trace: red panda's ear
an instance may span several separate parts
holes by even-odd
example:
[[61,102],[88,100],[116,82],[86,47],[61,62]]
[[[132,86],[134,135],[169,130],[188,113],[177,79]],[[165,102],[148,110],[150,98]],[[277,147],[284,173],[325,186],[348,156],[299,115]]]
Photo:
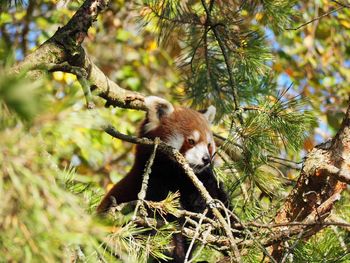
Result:
[[212,124],[215,118],[216,113],[216,109],[213,105],[209,106],[206,110],[202,111],[201,112],[208,121],[211,125]]
[[147,110],[149,122],[154,122],[152,123],[157,124],[161,118],[165,117],[171,114],[174,110],[174,108],[172,104],[166,100],[156,96],[149,96],[145,98],[145,104],[147,108]]

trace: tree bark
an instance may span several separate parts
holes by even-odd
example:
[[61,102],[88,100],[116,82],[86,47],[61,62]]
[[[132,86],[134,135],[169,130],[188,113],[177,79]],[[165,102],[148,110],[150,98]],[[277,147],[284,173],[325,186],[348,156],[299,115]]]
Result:
[[[350,177],[350,103],[340,129],[334,138],[330,141],[316,146],[307,156],[303,165],[300,176],[294,188],[287,198],[284,204],[275,217],[275,223],[283,223],[296,221],[301,222],[312,220],[323,222],[330,212],[333,207],[335,202],[340,199],[340,193],[345,189]],[[272,255],[277,261],[282,258],[284,252],[280,241],[272,247]],[[316,233],[325,226],[321,224],[312,227],[308,229],[306,238]]]
[[132,109],[145,110],[144,97],[142,94],[124,89],[107,77],[91,60],[85,52],[81,45],[87,34],[88,30],[96,19],[98,15],[108,4],[109,0],[87,0],[77,11],[67,24],[61,28],[59,28],[53,36],[41,45],[33,52],[25,57],[23,61],[19,63],[11,69],[11,73],[16,74],[23,70],[27,70],[28,77],[35,79],[40,77],[44,74],[43,69],[47,71],[53,71],[52,68],[57,71],[62,71],[76,74],[79,70],[83,72],[90,85],[91,90],[97,93],[97,95],[105,99],[107,106],[113,106]]

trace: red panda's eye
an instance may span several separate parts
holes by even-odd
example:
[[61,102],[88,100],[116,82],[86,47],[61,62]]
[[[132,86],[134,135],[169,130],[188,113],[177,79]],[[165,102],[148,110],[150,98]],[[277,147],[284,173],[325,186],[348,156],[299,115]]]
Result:
[[188,143],[191,145],[194,145],[195,143],[196,142],[192,139],[188,139]]

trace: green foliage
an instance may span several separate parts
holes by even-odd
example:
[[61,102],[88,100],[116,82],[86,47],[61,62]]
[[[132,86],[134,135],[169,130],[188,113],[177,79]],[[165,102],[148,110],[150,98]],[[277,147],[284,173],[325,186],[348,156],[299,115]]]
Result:
[[273,29],[275,33],[279,33],[286,29],[290,24],[292,22],[292,18],[296,11],[293,8],[297,2],[296,0],[291,1],[283,0],[269,0],[259,1],[253,0],[251,1],[246,1],[243,5],[249,12],[253,12],[257,21]]
[[[98,230],[98,226],[93,224],[93,219],[86,212],[76,196],[70,193],[59,182],[66,176],[66,172],[60,170],[45,149],[44,141],[39,132],[25,130],[18,120],[15,127],[4,129],[0,132],[2,140],[0,155],[0,196],[3,201],[0,209],[1,233],[0,241],[1,253],[6,261],[56,261],[68,255],[64,254],[64,250],[77,245],[83,246],[87,254],[93,253],[97,249],[98,245],[95,234],[92,234],[94,228]],[[18,112],[15,103],[13,111]],[[6,119],[5,115],[1,114],[2,119]]]
[[[5,70],[0,70],[0,96],[2,99],[2,103],[1,107],[3,112],[8,112],[7,116],[11,115],[13,112],[17,117],[25,122],[30,122],[40,110],[44,109],[46,103],[43,99],[45,92],[42,81],[38,81],[30,82],[24,78],[26,72],[22,72],[21,74],[15,76],[6,74]],[[38,100],[42,103],[37,103]],[[6,121],[3,118],[2,121]]]
[[244,145],[259,158],[259,148],[261,153],[264,151],[272,153],[279,153],[282,144],[286,147],[297,151],[300,147],[307,135],[307,131],[311,129],[311,125],[316,123],[310,111],[306,110],[306,101],[299,96],[296,96],[289,99],[283,97],[284,92],[276,97],[270,96],[270,101],[260,102],[261,108],[258,107],[249,112],[250,108],[247,108],[248,112],[241,134],[245,141]]
[[116,228],[114,232],[108,236],[105,243],[111,249],[111,253],[118,256],[123,262],[147,262],[147,259],[151,256],[155,258],[164,259],[170,259],[162,253],[166,249],[170,242],[171,238],[171,232],[168,232],[167,227],[164,227],[154,235],[146,235],[151,229],[136,227],[134,224],[130,223],[125,226],[121,228]]
[[[276,59],[274,68],[277,75],[282,75],[295,84],[293,87],[313,101],[311,105],[313,111],[319,116],[318,120],[320,126],[327,126],[327,129],[319,129],[315,131],[315,137],[324,140],[335,134],[339,127],[339,123],[348,99],[349,67],[349,41],[350,37],[349,30],[350,26],[349,22],[350,12],[349,8],[344,8],[329,14],[328,13],[333,10],[342,7],[335,1],[327,1],[323,0],[317,2],[316,6],[314,2],[306,1],[301,1],[296,8],[298,17],[290,28],[296,28],[313,19],[323,15],[323,17],[302,27],[298,30],[285,30],[275,38],[273,37],[278,43],[276,47]],[[311,139],[316,144],[321,140],[319,139],[315,142]]]
[[[65,260],[72,258],[83,261],[111,260],[114,256],[129,261],[133,259],[137,262],[144,262],[151,256],[158,258],[167,258],[162,253],[169,244],[174,227],[170,225],[166,226],[156,235],[145,235],[148,229],[136,227],[130,223],[124,226],[125,220],[115,221],[111,231],[107,228],[108,224],[103,224],[94,218],[96,207],[104,193],[93,178],[78,174],[74,166],[78,166],[72,155],[77,149],[81,149],[81,153],[77,152],[76,158],[82,158],[88,147],[97,148],[103,141],[104,134],[93,130],[102,126],[106,121],[101,117],[105,112],[79,112],[66,115],[65,110],[59,113],[67,118],[58,121],[51,115],[54,111],[49,114],[51,108],[44,102],[48,99],[44,96],[37,96],[35,103],[42,106],[47,105],[47,111],[44,116],[35,106],[30,118],[22,118],[21,109],[35,102],[24,96],[23,87],[32,87],[21,76],[11,77],[11,87],[15,92],[16,96],[11,92],[2,92],[1,103],[8,110],[0,112],[1,122],[0,134],[2,139],[0,147],[0,196],[4,202],[0,207],[0,228],[2,232],[0,239],[0,254],[5,256],[5,261],[51,262]],[[178,196],[173,195],[164,204],[168,211],[175,213]],[[71,168],[63,168],[61,162],[66,158],[71,159]],[[3,81],[0,90],[6,90],[9,81]],[[42,90],[41,94],[45,94],[43,86],[35,83],[35,88]],[[86,161],[90,160],[92,154],[99,151],[87,152]],[[74,141],[73,147],[65,147],[66,143]],[[85,140],[90,131],[94,136],[89,140]],[[91,168],[100,164],[91,162]],[[82,131],[85,136],[79,135],[78,130]],[[110,142],[111,138],[106,136],[105,140]],[[106,252],[107,247],[113,254]],[[11,103],[14,96],[16,103]],[[46,122],[39,122],[43,117]],[[22,120],[28,124],[23,125]],[[175,206],[171,205],[173,201]]]
[[[341,245],[338,238],[342,238],[344,242],[344,235],[340,234],[336,234],[333,229],[327,229],[322,232],[312,237],[308,242],[296,241],[297,243],[294,254],[294,258],[295,262],[344,262],[350,262],[350,255],[347,248]],[[348,245],[348,242],[344,243]]]
[[[295,27],[337,6],[335,2],[294,1],[213,1],[147,0],[136,6],[126,1],[114,1],[89,31],[84,46],[89,54],[109,77],[125,88],[173,99],[185,99],[200,109],[214,103],[218,110],[216,132],[227,138],[225,144],[239,150],[242,159],[233,161],[222,150],[218,151],[223,163],[215,169],[229,191],[235,212],[242,221],[270,222],[300,173],[270,160],[271,155],[299,161],[308,149],[306,141],[318,142],[331,133],[324,128],[315,130],[315,115],[320,123],[330,125],[336,132],[347,95],[349,78],[349,9],[343,9],[295,31],[285,29]],[[141,112],[117,109],[103,109],[103,101],[95,99],[98,109],[90,111],[85,110],[83,94],[76,78],[69,74],[56,72],[46,80],[27,81],[24,71],[16,76],[8,74],[8,67],[45,41],[74,14],[81,1],[69,1],[68,9],[58,9],[54,0],[31,1],[33,11],[28,10],[28,5],[23,1],[1,1],[0,24],[0,195],[2,202],[0,206],[0,253],[6,261],[60,261],[74,258],[78,261],[145,262],[150,258],[167,259],[164,253],[169,247],[171,236],[178,227],[167,223],[157,231],[138,226],[131,222],[134,211],[124,211],[105,221],[95,220],[95,209],[105,191],[127,173],[133,161],[131,145],[112,138],[101,131],[101,125],[107,122],[112,123],[121,133],[137,134],[137,125],[144,116]],[[295,262],[346,262],[350,260],[345,254],[341,241],[349,243],[347,231],[337,228],[323,231],[306,242],[299,241],[292,252]],[[177,216],[179,204],[178,196],[172,193],[165,201],[147,206],[160,214],[167,212]],[[264,252],[257,246],[245,249],[244,262],[262,262]],[[196,260],[219,261],[223,255],[207,245]],[[349,222],[348,193],[336,208],[335,213]],[[136,25],[135,16],[140,18],[143,32]],[[26,9],[8,6],[15,2]],[[29,32],[22,34],[22,29],[27,27]],[[293,82],[293,86],[285,90]]]
[[[217,4],[213,1],[196,1],[189,3],[181,1],[145,1],[143,16],[146,23],[153,23],[153,28],[157,33],[158,38],[165,41],[170,38],[172,34],[181,35],[183,49],[179,62],[184,74],[183,80],[187,89],[188,97],[197,105],[207,104],[208,100],[218,108],[220,114],[224,114],[233,110],[237,110],[239,106],[236,101],[239,97],[243,102],[255,97],[259,94],[264,94],[264,90],[257,90],[253,93],[245,92],[248,87],[263,82],[270,70],[268,64],[272,58],[270,50],[266,44],[263,32],[256,27],[247,25],[243,21],[252,19],[257,12],[264,12],[264,18],[274,23],[265,23],[275,28],[282,27],[288,23],[294,2],[288,1],[263,1],[261,5],[257,3],[243,4],[228,1]],[[282,9],[284,12],[275,12]]]
[[[224,165],[216,170],[230,191],[236,212],[241,219],[271,221],[289,186],[293,185],[285,175],[286,168],[270,161],[269,156],[285,156],[293,158],[296,154],[300,159],[300,152],[310,132],[316,125],[315,117],[310,110],[310,100],[306,100],[304,95],[295,95],[291,88],[285,89],[279,78],[271,70],[271,66],[275,67],[272,53],[264,33],[283,35],[290,26],[298,7],[294,8],[296,1],[245,1],[241,3],[234,1],[225,1],[218,3],[214,1],[194,1],[190,2],[174,1],[145,1],[145,7],[141,15],[146,23],[152,27],[158,38],[166,44],[177,35],[182,47],[178,60],[187,97],[194,104],[203,107],[211,103],[215,105],[220,113],[218,119],[225,120],[221,124],[222,129],[217,129],[228,138],[226,144],[238,147],[242,153],[242,159],[231,162],[222,150]],[[262,251],[247,258],[248,262],[260,262]],[[290,178],[294,178],[297,173],[289,173]],[[292,85],[291,81],[286,85]]]

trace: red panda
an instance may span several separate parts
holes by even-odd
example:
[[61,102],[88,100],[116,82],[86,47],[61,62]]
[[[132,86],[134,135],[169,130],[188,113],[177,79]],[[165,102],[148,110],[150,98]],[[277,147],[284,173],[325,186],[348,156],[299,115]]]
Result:
[[[215,107],[211,106],[205,111],[200,112],[184,107],[175,107],[169,102],[164,99],[154,96],[145,97],[145,102],[147,109],[147,114],[145,119],[141,125],[139,136],[153,139],[157,137],[182,153],[194,171],[207,188],[212,197],[227,203],[222,187],[218,184],[215,177],[212,172],[210,167],[215,151],[215,144],[210,126],[214,119],[216,111]],[[183,208],[196,212],[200,212],[205,209],[206,205],[195,188],[179,166],[162,153],[158,152],[154,161],[151,172],[146,196],[146,200],[159,201],[165,199],[169,192],[180,191],[180,200]],[[142,177],[146,163],[150,156],[153,147],[142,145],[137,145],[136,149],[134,165],[128,174],[109,191],[100,204],[97,210],[101,213],[106,212],[111,205],[137,200],[137,195],[140,190],[142,181]],[[200,205],[194,203],[202,201]]]
[[[214,199],[218,199],[228,206],[228,199],[222,185],[219,184],[212,170],[211,166],[216,148],[212,133],[210,127],[214,119],[216,111],[215,107],[211,106],[205,111],[200,112],[184,107],[174,106],[166,100],[155,96],[150,96],[145,98],[145,104],[147,108],[146,118],[142,123],[140,129],[139,136],[151,139],[158,137],[166,143],[180,151],[186,159],[197,176],[202,182],[210,194]],[[169,192],[180,191],[180,202],[182,207],[187,210],[194,212],[203,212],[207,205],[196,188],[184,172],[181,166],[173,161],[163,153],[158,150],[151,169],[146,196],[146,200],[159,201],[165,199]],[[105,213],[112,205],[137,200],[137,196],[141,188],[143,172],[146,164],[153,150],[153,146],[137,145],[136,150],[134,163],[129,173],[109,191],[96,210],[100,213]],[[181,244],[185,241],[178,236],[174,238],[175,246],[174,262],[183,262],[185,249]]]

